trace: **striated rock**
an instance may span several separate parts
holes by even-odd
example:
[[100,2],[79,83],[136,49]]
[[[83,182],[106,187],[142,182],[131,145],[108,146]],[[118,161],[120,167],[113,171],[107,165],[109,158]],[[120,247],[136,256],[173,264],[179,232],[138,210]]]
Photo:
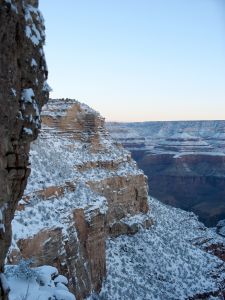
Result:
[[0,273],[3,269],[3,265],[6,253],[11,241],[11,223],[18,201],[21,197],[25,188],[28,176],[30,172],[28,165],[29,143],[36,138],[40,127],[40,114],[41,108],[48,98],[49,88],[46,82],[48,73],[43,50],[43,46],[45,38],[43,17],[38,10],[38,1],[0,0],[0,105],[1,109],[0,116],[0,135],[1,139],[0,148]]
[[148,204],[146,200],[146,196],[148,193],[148,189],[146,177],[144,174],[130,175],[129,174],[126,176],[118,176],[96,181],[93,180],[88,183],[92,190],[103,196],[107,199],[108,203],[108,219],[107,223],[110,224],[120,220],[128,215],[132,215],[140,213],[148,213]]
[[167,204],[187,210],[192,211],[197,214],[202,222],[209,226],[215,226],[218,221],[225,218],[225,178],[224,174],[225,166],[225,121],[181,121],[171,122],[166,122],[121,123],[109,123],[108,127],[112,135],[117,142],[121,142],[132,154],[138,165],[145,173],[148,177],[149,183],[151,186],[151,195]]
[[106,133],[104,126],[104,119],[95,111],[84,104],[82,104],[70,99],[65,99],[61,100],[51,100],[49,104],[45,109],[42,115],[42,119],[44,124],[50,128],[47,129],[53,133],[61,134],[65,137],[71,138],[91,145],[93,150],[97,150],[101,149],[100,136],[104,137]]
[[61,273],[69,278],[69,286],[78,299],[84,299],[93,292],[99,292],[106,274],[105,242],[108,237],[114,237],[123,234],[134,234],[142,228],[149,228],[153,223],[151,217],[145,214],[149,211],[147,178],[132,159],[130,153],[113,142],[104,126],[104,119],[89,107],[74,100],[65,99],[51,100],[43,111],[43,124],[41,133],[37,141],[31,147],[31,159],[32,171],[25,194],[19,204],[13,224],[13,243],[8,256],[8,262],[15,264],[21,257],[34,259],[34,266],[46,264],[55,266]]

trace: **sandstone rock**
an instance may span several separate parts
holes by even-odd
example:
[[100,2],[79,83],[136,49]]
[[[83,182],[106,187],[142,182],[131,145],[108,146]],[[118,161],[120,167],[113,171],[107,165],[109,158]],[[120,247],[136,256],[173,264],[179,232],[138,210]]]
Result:
[[48,87],[46,81],[48,73],[42,48],[45,40],[43,19],[37,8],[39,1],[0,0],[0,105],[1,109],[0,118],[0,136],[1,140],[0,147],[0,224],[1,231],[0,242],[0,273],[3,269],[5,256],[11,241],[11,222],[17,205],[17,201],[21,198],[30,172],[28,168],[28,158],[30,142],[36,138],[40,127],[40,114],[41,108],[48,98]]
[[34,266],[45,264],[56,266],[61,273],[69,278],[69,286],[79,300],[84,299],[92,292],[98,292],[106,275],[105,242],[108,237],[124,234],[134,234],[141,228],[149,228],[153,222],[144,215],[149,210],[148,203],[148,191],[147,180],[142,171],[137,168],[136,164],[131,158],[130,153],[113,142],[104,126],[104,119],[89,107],[74,100],[66,99],[50,100],[43,112],[43,124],[41,133],[37,141],[31,147],[31,161],[32,171],[25,194],[19,204],[13,224],[13,232],[14,240],[8,256],[8,263],[14,263],[21,257],[34,258]]

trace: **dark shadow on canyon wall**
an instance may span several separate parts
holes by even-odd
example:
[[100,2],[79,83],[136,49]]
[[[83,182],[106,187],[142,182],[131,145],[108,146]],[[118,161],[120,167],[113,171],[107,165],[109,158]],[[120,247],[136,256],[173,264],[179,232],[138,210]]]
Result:
[[223,172],[225,168],[225,158],[222,156],[198,155],[187,155],[180,157],[174,158],[174,156],[167,154],[157,155],[147,154],[149,152],[133,150],[132,153],[133,158],[137,161],[139,167],[143,169],[148,178],[151,195],[165,203],[185,210],[192,211],[198,215],[200,220],[208,226],[215,226],[218,221],[225,218],[225,180]]

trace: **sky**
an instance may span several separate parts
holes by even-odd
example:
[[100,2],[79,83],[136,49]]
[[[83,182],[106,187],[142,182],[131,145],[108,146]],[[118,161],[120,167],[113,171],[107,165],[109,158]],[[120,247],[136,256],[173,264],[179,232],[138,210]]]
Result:
[[41,10],[45,18],[46,32],[46,43],[45,50],[49,73],[49,83],[54,91],[50,94],[52,98],[73,98],[85,103],[101,113],[107,120],[114,121],[196,120],[225,119],[225,0],[64,0],[39,0]]

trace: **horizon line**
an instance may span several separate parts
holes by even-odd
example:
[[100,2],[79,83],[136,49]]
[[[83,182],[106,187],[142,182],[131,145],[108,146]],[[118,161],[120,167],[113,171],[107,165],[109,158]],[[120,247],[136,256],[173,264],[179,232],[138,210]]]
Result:
[[134,121],[117,121],[109,120],[105,118],[105,121],[108,123],[139,123],[160,122],[222,122],[224,121],[225,123],[225,119],[190,119],[168,120],[156,120]]

